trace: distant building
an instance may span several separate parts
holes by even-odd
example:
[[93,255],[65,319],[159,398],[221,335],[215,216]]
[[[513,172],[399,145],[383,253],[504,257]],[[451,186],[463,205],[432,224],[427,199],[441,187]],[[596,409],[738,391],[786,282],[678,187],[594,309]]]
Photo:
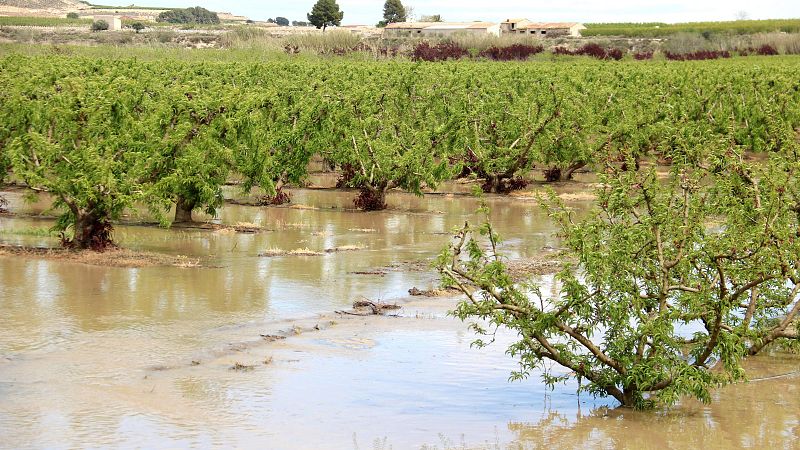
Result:
[[247,16],[235,15],[229,12],[218,12],[217,15],[221,22],[241,24],[246,24],[249,20]]
[[451,36],[456,34],[489,35],[500,36],[500,25],[495,23],[485,22],[467,22],[463,23],[443,22],[399,22],[387,24],[383,32],[383,37],[389,38],[394,37],[442,37]]
[[119,16],[111,15],[94,15],[92,19],[94,21],[99,21],[101,20],[106,22],[109,26],[108,31],[117,31],[122,30],[121,20]]
[[582,35],[579,33],[587,27],[579,23],[571,22],[532,22],[526,19],[516,18],[518,19],[508,19],[500,24],[500,29],[502,34],[521,34],[540,37],[560,37],[564,36],[579,37]]

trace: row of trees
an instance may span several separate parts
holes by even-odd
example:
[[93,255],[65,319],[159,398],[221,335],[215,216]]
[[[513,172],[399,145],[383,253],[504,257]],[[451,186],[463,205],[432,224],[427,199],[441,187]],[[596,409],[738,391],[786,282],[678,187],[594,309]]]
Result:
[[438,64],[326,62],[300,61],[238,65],[160,61],[156,63],[14,56],[0,62],[0,124],[1,161],[9,161],[14,177],[41,192],[51,193],[62,213],[58,226],[74,246],[101,247],[109,240],[106,231],[124,210],[143,203],[163,223],[191,220],[194,209],[213,213],[223,202],[221,186],[236,174],[246,192],[255,187],[277,198],[284,184],[302,182],[309,159],[317,154],[339,168],[342,186],[358,189],[357,207],[368,210],[385,208],[385,193],[396,187],[419,194],[446,179],[466,176],[482,180],[486,192],[505,192],[525,185],[533,170],[542,170],[549,181],[566,180],[583,167],[603,169],[599,154],[624,154],[636,160],[649,155],[668,160],[675,159],[675,149],[701,148],[720,141],[742,151],[773,152],[783,147],[787,137],[776,130],[800,127],[800,91],[791,66],[778,61],[755,68],[730,61],[697,66],[607,66],[585,62],[530,66],[465,62]]
[[[325,31],[328,26],[340,26],[344,14],[341,10],[336,0],[318,0],[312,8],[311,12],[307,14],[308,23]],[[412,10],[412,7],[405,7],[400,0],[386,0],[383,9],[383,19],[376,25],[379,27],[384,27],[389,24],[406,21]],[[439,22],[443,20],[440,15],[422,17],[424,21],[432,21]],[[278,17],[274,22],[284,26],[289,24],[288,20]],[[285,25],[277,20],[284,19]]]

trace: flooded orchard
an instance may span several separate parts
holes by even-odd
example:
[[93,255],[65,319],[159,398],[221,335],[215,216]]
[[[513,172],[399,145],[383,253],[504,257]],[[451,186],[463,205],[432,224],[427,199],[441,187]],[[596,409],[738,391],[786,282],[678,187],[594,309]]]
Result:
[[[409,297],[409,289],[433,290],[440,284],[430,264],[459,224],[477,219],[478,200],[461,194],[388,195],[389,210],[367,213],[352,210],[352,191],[297,189],[288,207],[254,207],[228,203],[213,220],[218,229],[162,228],[138,224],[134,216],[115,228],[116,241],[125,248],[184,257],[201,262],[197,267],[115,267],[33,257],[0,255],[0,448],[97,446],[165,448],[198,446],[284,448],[794,448],[800,437],[800,359],[787,355],[754,358],[748,362],[750,383],[729,386],[715,393],[709,406],[690,401],[657,413],[615,409],[615,401],[575,394],[575,384],[546,389],[536,374],[521,382],[507,382],[517,363],[504,352],[514,337],[500,329],[493,345],[482,349],[470,348],[475,337],[465,324],[447,315],[459,299],[455,296]],[[554,226],[531,198],[488,196],[492,218],[504,240],[506,254],[516,260],[540,258],[559,249]],[[23,202],[23,192],[5,192],[12,215],[0,216],[0,242],[11,245],[56,246],[57,240],[35,230],[47,229],[53,221],[39,216],[48,204]],[[357,316],[342,313],[360,297],[403,306],[384,316]],[[568,204],[581,211],[589,207],[585,182],[558,187]],[[257,232],[239,233],[230,227],[245,223]],[[545,289],[553,287],[551,275],[539,277]],[[290,254],[303,249],[308,255]]]

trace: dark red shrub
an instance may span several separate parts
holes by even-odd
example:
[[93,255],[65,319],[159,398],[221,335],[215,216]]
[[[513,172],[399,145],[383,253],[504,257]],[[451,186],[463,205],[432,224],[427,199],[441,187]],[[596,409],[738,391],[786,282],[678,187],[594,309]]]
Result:
[[258,198],[258,206],[276,205],[275,206],[291,203],[291,196],[288,192],[284,192],[282,188],[278,188],[274,196],[265,195]]
[[411,56],[413,61],[441,61],[449,59],[459,59],[468,56],[469,54],[468,50],[455,43],[449,42],[442,43],[432,46],[427,42],[421,42],[413,49]]
[[634,59],[637,60],[649,60],[653,58],[654,52],[652,51],[646,51],[644,52],[637,52],[633,54]]
[[504,47],[499,47],[493,46],[481,52],[478,56],[498,61],[525,60],[531,56],[543,52],[543,46],[538,46],[522,44],[514,44]]
[[702,50],[694,52],[679,54],[681,53],[674,53],[667,51],[663,53],[668,60],[679,61],[709,60],[721,58],[730,58],[731,56],[730,52],[726,51]]
[[557,47],[553,48],[552,53],[553,55],[557,55],[574,56],[576,53],[572,51],[565,47]]
[[623,53],[621,49],[615,48],[613,48],[606,51],[606,57],[607,59],[611,59],[619,61],[623,58]]
[[779,54],[777,50],[774,46],[767,44],[765,44],[756,49],[756,53],[757,53],[762,56],[774,56]]
[[593,57],[597,59],[606,59],[607,54],[605,49],[602,48],[599,44],[593,43],[589,43],[584,45],[575,52],[575,54],[580,55]]

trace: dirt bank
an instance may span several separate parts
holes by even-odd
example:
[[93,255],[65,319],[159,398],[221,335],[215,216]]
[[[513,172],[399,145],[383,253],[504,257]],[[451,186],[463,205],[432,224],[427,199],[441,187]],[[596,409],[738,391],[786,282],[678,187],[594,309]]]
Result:
[[0,245],[0,256],[12,256],[28,258],[75,262],[90,265],[113,267],[134,268],[160,266],[191,268],[203,267],[199,259],[178,255],[169,255],[146,252],[139,252],[126,249],[113,249],[102,252],[97,252],[89,250],[74,250],[55,248],[42,248]]

